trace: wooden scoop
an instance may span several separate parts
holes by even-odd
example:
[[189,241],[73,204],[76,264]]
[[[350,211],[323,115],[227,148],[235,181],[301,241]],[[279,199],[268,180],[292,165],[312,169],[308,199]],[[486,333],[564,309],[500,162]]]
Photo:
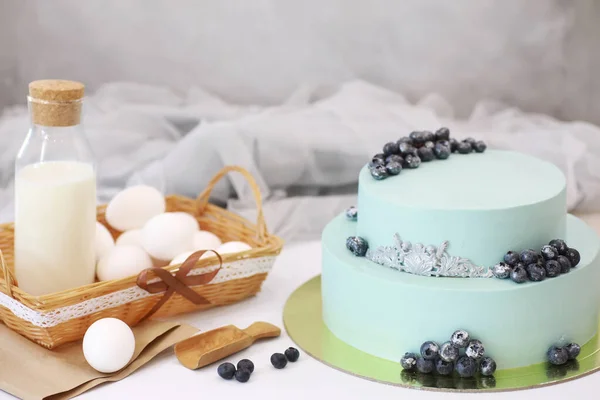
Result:
[[250,346],[258,339],[274,337],[278,337],[281,332],[280,328],[267,322],[256,322],[247,328],[242,330],[232,325],[222,327],[193,336],[176,344],[174,349],[177,357],[181,364],[188,368],[193,370],[203,367],[240,351]]

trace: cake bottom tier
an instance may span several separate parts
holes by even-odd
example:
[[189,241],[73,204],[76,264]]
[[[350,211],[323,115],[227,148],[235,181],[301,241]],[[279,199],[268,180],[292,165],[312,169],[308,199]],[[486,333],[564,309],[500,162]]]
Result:
[[567,274],[540,282],[528,282],[521,284],[494,278],[450,278],[418,276],[390,269],[365,259],[353,256],[345,247],[346,237],[356,235],[356,222],[347,221],[342,214],[327,225],[322,238],[322,294],[324,322],[333,334],[355,348],[381,358],[398,361],[406,351],[418,352],[420,346],[426,339],[444,343],[456,329],[464,329],[486,345],[486,354],[495,358],[499,369],[515,368],[543,362],[549,346],[560,341],[571,341],[583,345],[597,333],[600,302],[600,241],[595,232],[579,219],[569,215],[567,219],[567,243],[581,252],[581,263]]

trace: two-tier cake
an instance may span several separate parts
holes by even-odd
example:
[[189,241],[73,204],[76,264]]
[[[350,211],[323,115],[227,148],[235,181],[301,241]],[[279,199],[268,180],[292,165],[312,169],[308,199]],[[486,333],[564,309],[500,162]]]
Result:
[[[362,351],[381,358],[398,361],[409,351],[418,353],[420,344],[427,340],[443,343],[456,329],[463,329],[486,344],[486,352],[494,357],[499,370],[545,362],[549,346],[561,342],[587,343],[597,332],[600,303],[600,239],[584,222],[566,213],[566,181],[560,170],[550,163],[516,152],[480,149],[483,152],[458,151],[466,154],[441,155],[440,160],[411,164],[411,157],[420,155],[411,146],[409,155],[392,147],[385,155],[376,156],[403,164],[404,168],[396,177],[395,162],[386,173],[384,162],[376,159],[360,171],[357,216],[342,214],[329,223],[323,233],[322,299],[324,321],[331,332],[341,340]],[[567,248],[559,250],[577,266],[553,272],[556,263],[544,264],[560,255],[557,249],[545,256],[538,251],[555,239],[561,239],[578,252],[566,254]],[[518,255],[528,248],[537,251],[537,263],[543,276],[537,276],[531,259],[523,264]],[[350,237],[369,245],[366,254],[349,251],[346,241]],[[520,264],[507,265],[502,262],[508,251],[514,251]],[[516,273],[511,280],[510,273],[516,270],[530,276],[519,278]],[[506,268],[506,276],[500,276],[503,272],[493,268]],[[388,159],[395,152],[400,157]]]

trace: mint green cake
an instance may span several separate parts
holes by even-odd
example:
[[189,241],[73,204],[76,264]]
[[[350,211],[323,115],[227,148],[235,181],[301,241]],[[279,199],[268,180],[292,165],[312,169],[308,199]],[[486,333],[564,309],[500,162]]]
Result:
[[[423,163],[417,170],[405,170],[399,175],[383,180],[374,180],[366,166],[359,174],[358,221],[350,221],[342,214],[329,223],[323,233],[322,297],[324,322],[332,333],[355,348],[381,358],[397,361],[407,352],[419,353],[420,344],[429,339],[443,344],[456,329],[464,329],[486,345],[486,353],[495,359],[500,370],[544,362],[549,346],[559,342],[573,342],[583,345],[597,333],[600,302],[600,239],[585,223],[566,213],[565,179],[561,171],[552,164],[515,152],[489,150],[482,154],[452,155],[448,160]],[[508,250],[538,249],[559,237],[582,255],[579,264],[568,273],[538,282],[517,283],[492,277],[490,268],[501,261]],[[356,257],[346,247],[346,237],[359,236],[369,242],[367,257]],[[404,258],[398,249],[403,246],[421,252],[418,258]],[[432,259],[439,263],[432,267],[428,262]]]

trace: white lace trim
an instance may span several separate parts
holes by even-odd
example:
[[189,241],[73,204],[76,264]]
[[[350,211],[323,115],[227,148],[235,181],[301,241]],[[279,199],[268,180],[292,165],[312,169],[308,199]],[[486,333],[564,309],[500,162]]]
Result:
[[[137,286],[84,301],[77,304],[60,308],[47,312],[39,312],[29,308],[0,291],[0,305],[7,308],[20,319],[25,320],[36,326],[44,328],[52,327],[70,320],[92,314],[99,311],[123,305],[146,297],[163,295],[159,294],[151,294]],[[229,263],[225,263],[214,279],[208,284],[215,284],[248,277],[258,274],[269,272],[275,260],[275,256],[237,260]],[[216,270],[218,266],[207,267],[192,270],[189,275],[197,275]]]

